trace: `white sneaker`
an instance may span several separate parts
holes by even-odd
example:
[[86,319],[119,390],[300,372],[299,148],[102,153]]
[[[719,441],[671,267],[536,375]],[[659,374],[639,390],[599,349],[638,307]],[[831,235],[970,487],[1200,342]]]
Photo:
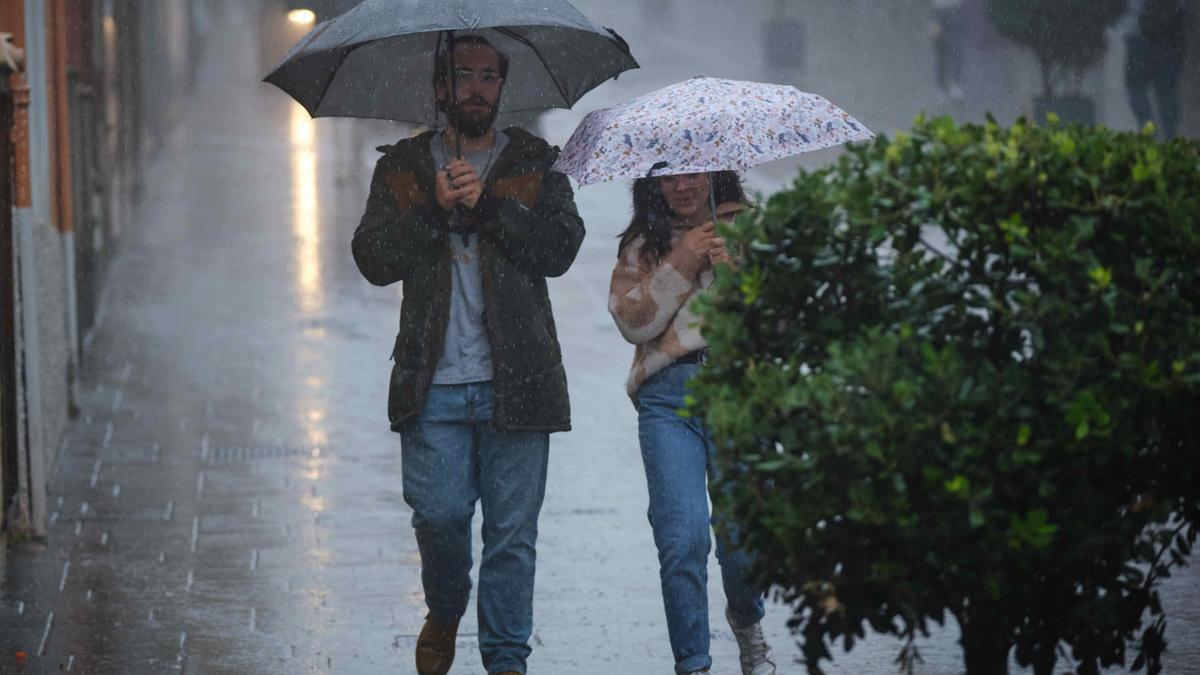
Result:
[[727,607],[726,617],[739,647],[739,657],[743,675],[776,675],[776,666],[773,652],[765,640],[760,621],[746,627],[738,627],[734,622]]

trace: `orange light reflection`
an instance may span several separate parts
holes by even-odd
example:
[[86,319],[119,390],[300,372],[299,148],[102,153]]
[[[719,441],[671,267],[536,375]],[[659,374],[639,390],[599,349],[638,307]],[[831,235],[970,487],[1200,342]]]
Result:
[[311,313],[320,310],[323,305],[319,251],[320,242],[315,122],[300,105],[293,103],[291,108],[290,131],[292,186],[293,232],[297,239],[296,263],[297,267],[297,281],[302,312]]

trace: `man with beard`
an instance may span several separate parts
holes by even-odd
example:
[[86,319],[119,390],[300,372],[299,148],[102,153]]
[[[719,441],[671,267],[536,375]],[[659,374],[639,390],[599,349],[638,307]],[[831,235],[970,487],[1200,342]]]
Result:
[[477,600],[479,648],[488,673],[524,673],[530,648],[537,520],[544,496],[550,432],[570,430],[566,380],[545,280],[567,272],[585,236],[567,177],[550,169],[559,152],[544,141],[516,127],[499,132],[493,128],[508,69],[508,58],[482,37],[469,35],[453,40],[454,72],[447,52],[436,61],[433,89],[449,125],[384,148],[374,174],[366,209],[352,242],[354,259],[365,278],[376,286],[404,282],[400,329],[394,345],[388,409],[392,429],[400,433],[404,499],[413,509],[412,521],[422,561],[422,580],[428,612],[416,646],[416,671],[422,675],[447,674],[453,661],[458,624],[468,605],[472,559],[471,524],[476,501],[481,501],[483,546]]

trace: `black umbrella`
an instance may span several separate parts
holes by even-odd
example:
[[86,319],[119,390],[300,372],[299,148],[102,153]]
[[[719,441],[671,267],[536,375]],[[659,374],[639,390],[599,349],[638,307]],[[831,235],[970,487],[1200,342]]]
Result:
[[627,70],[639,67],[623,39],[610,29],[596,25],[565,0],[367,0],[345,14],[317,26],[290,51],[281,64],[264,79],[295,98],[314,117],[328,116],[380,118],[437,126],[438,112],[433,91],[433,72],[436,56],[457,35],[481,35],[509,57],[511,63],[498,112],[514,112],[570,107],[589,90]]

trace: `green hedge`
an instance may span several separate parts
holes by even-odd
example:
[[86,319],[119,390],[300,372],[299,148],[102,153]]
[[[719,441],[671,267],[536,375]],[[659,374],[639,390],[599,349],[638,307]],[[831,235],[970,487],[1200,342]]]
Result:
[[868,630],[913,637],[952,614],[962,627],[965,662],[970,673],[999,673],[1012,646],[1019,662],[1049,674],[1063,642],[1084,673],[1103,663],[1159,669],[1165,625],[1155,585],[1186,557],[1197,534],[1200,470],[1200,144],[1095,128],[979,125],[959,126],[944,118],[918,121],[911,132],[853,147],[831,168],[801,174],[792,186],[728,229],[728,239],[745,252],[739,270],[723,272],[702,307],[712,363],[694,383],[693,414],[702,415],[720,441],[725,482],[713,490],[758,558],[756,572],[794,607],[794,624],[813,672],[836,638],[848,648]]

